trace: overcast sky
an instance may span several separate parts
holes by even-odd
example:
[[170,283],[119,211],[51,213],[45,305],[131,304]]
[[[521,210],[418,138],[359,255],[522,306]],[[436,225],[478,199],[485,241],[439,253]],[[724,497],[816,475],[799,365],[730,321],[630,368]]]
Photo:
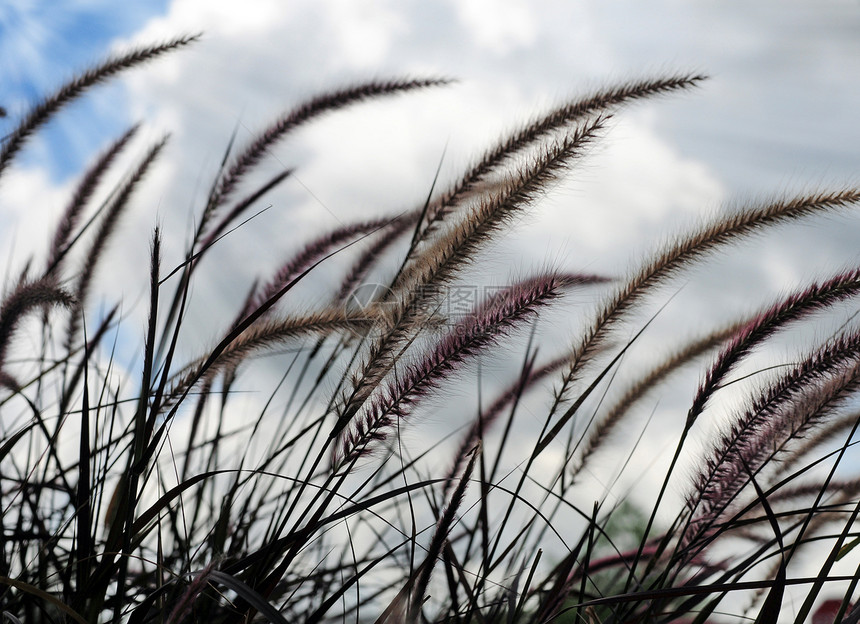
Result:
[[[184,201],[183,211],[195,200],[188,176],[206,179],[235,124],[241,124],[240,140],[286,107],[320,90],[369,77],[442,74],[462,81],[445,92],[401,98],[394,106],[369,107],[340,114],[321,126],[314,150],[341,151],[337,184],[327,169],[325,189],[308,189],[331,194],[330,216],[338,220],[355,209],[334,198],[341,187],[385,210],[421,196],[443,150],[452,173],[492,140],[496,133],[558,100],[616,80],[677,70],[705,71],[713,77],[702,89],[631,108],[607,142],[614,156],[610,172],[586,171],[584,180],[621,175],[625,186],[645,205],[631,210],[656,220],[681,207],[699,213],[728,198],[756,196],[772,191],[857,181],[860,128],[860,4],[854,1],[760,2],[592,2],[495,0],[379,1],[332,0],[276,1],[137,0],[120,4],[97,0],[70,0],[62,5],[40,0],[13,0],[0,4],[0,74],[3,80],[3,104],[10,114],[0,128],[8,128],[34,98],[109,50],[189,32],[205,32],[204,40],[195,47],[135,71],[114,86],[98,90],[48,128],[21,158],[22,168],[42,170],[51,184],[62,185],[108,140],[134,121],[146,119],[153,136],[162,131],[173,133],[171,188],[161,190],[160,202]],[[394,149],[398,176],[388,176],[385,194],[366,182],[365,167],[372,170]],[[361,145],[358,164],[345,153],[353,145]],[[305,153],[308,183],[316,181]],[[587,229],[606,231],[600,221]],[[380,123],[362,136],[363,126]]]
[[[0,97],[10,116],[0,122],[3,133],[37,96],[107,52],[201,30],[205,37],[192,47],[132,71],[109,87],[99,87],[29,144],[17,167],[0,184],[0,219],[6,240],[15,239],[15,259],[45,248],[50,224],[84,163],[134,121],[145,120],[145,141],[171,132],[170,148],[138,198],[124,233],[127,237],[101,282],[105,293],[123,291],[131,304],[147,289],[141,276],[152,226],[160,222],[169,233],[166,266],[178,261],[193,218],[233,128],[243,142],[278,113],[318,91],[373,77],[444,76],[460,80],[453,86],[350,109],[328,117],[271,154],[266,167],[298,167],[295,180],[270,198],[272,209],[218,248],[220,262],[194,292],[208,313],[199,333],[204,339],[227,320],[256,272],[274,269],[304,237],[352,219],[407,209],[424,199],[441,158],[443,175],[452,178],[502,131],[563,99],[615,81],[677,71],[705,72],[713,78],[697,90],[631,106],[619,115],[602,146],[533,212],[485,265],[501,279],[549,264],[569,269],[619,273],[665,236],[722,208],[780,192],[860,184],[860,2],[845,0],[769,1],[443,0],[174,0],[144,1],[66,0],[61,11],[48,0],[6,0],[0,4]],[[700,277],[674,304],[688,319],[748,310],[773,292],[859,261],[860,217],[854,214],[778,230],[720,261],[720,271]]]

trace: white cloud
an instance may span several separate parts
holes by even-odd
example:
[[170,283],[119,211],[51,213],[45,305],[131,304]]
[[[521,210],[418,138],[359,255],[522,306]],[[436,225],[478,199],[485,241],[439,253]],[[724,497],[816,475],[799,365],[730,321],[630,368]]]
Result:
[[143,39],[175,35],[178,31],[207,32],[213,35],[243,38],[247,41],[259,34],[269,32],[290,12],[289,7],[290,3],[277,2],[277,0],[248,0],[239,5],[228,0],[175,0],[169,4],[167,14],[152,19],[135,37]]
[[[266,199],[273,209],[221,243],[211,261],[219,262],[196,287],[195,298],[208,313],[196,328],[203,341],[234,314],[232,308],[252,278],[268,273],[310,236],[344,221],[407,209],[423,199],[444,150],[443,177],[452,178],[498,136],[562,96],[613,80],[627,53],[601,10],[552,2],[528,4],[511,1],[490,8],[478,0],[457,5],[421,3],[251,0],[241,3],[174,0],[165,16],[153,19],[130,39],[140,43],[161,40],[182,33],[204,30],[204,40],[126,75],[130,119],[145,119],[150,139],[171,131],[171,143],[138,198],[127,228],[139,234],[117,259],[111,287],[137,297],[141,288],[129,279],[146,261],[149,233],[157,222],[166,228],[165,263],[170,266],[182,257],[183,246],[232,129],[238,124],[238,144],[245,143],[279,113],[321,90],[374,76],[445,74],[464,77],[464,82],[435,92],[407,95],[338,112],[313,124],[270,152],[262,167],[270,173],[283,167],[297,167],[296,178]],[[721,92],[706,89],[698,93],[669,98],[621,114],[601,146],[519,226],[490,266],[504,279],[512,258],[520,272],[558,260],[572,270],[580,268],[618,273],[677,226],[712,211],[728,193],[719,178],[690,149],[682,150],[665,139],[666,111],[692,109]]]
[[[619,122],[610,125],[603,142],[583,164],[580,173],[573,176],[567,190],[574,197],[562,198],[566,191],[562,188],[555,203],[574,204],[554,210],[553,217],[560,221],[565,211],[570,214],[569,222],[581,231],[580,237],[587,242],[589,251],[598,256],[625,254],[628,260],[631,249],[642,252],[653,247],[668,230],[672,231],[681,223],[688,223],[697,215],[707,214],[725,200],[726,190],[710,170],[699,161],[681,154],[657,134],[654,125],[654,107],[650,107],[645,115],[630,110],[622,113]],[[575,208],[577,203],[584,204],[582,208]]]
[[[584,83],[601,84],[663,66],[708,70],[711,62],[721,73],[704,89],[621,113],[603,145],[523,223],[479,271],[493,270],[501,277],[556,261],[570,269],[622,271],[665,234],[712,212],[737,183],[758,191],[772,183],[765,171],[812,168],[827,160],[848,170],[857,159],[854,111],[860,99],[840,90],[847,112],[823,106],[811,127],[809,111],[818,111],[814,93],[773,77],[791,75],[798,84],[817,77],[812,59],[793,75],[776,53],[788,44],[761,15],[744,24],[742,48],[725,57],[715,46],[718,36],[695,36],[696,19],[710,21],[724,33],[734,19],[715,9],[685,8],[680,18],[664,6],[654,15],[634,3],[625,3],[626,20],[604,3],[534,2],[472,0],[447,3],[247,0],[243,2],[174,0],[166,16],[152,20],[132,38],[140,43],[205,30],[202,42],[129,74],[124,80],[133,119],[145,119],[152,139],[162,130],[174,134],[155,175],[144,185],[128,230],[134,233],[119,255],[106,288],[136,296],[143,286],[133,281],[145,265],[149,234],[156,221],[167,231],[165,267],[179,260],[187,233],[234,126],[241,145],[279,112],[324,89],[374,76],[441,74],[463,78],[463,83],[435,92],[408,95],[332,114],[270,152],[263,169],[297,166],[297,178],[266,199],[273,209],[220,244],[193,293],[199,310],[195,351],[229,320],[252,278],[270,271],[310,236],[343,221],[408,208],[423,199],[444,149],[443,175],[450,179],[493,139],[560,95],[583,90]],[[840,223],[840,238],[827,231],[805,231],[789,240],[776,237],[762,266],[753,253],[730,258],[718,287],[720,306],[747,305],[798,277],[809,256],[856,260],[856,225]],[[0,188],[3,213],[30,214],[33,203],[57,205],[65,189],[55,189],[40,171],[15,171]],[[693,323],[716,313],[706,285],[685,290]],[[853,44],[827,46],[829,76]],[[28,239],[39,239],[44,220],[20,226]],[[829,141],[843,145],[839,154],[825,150]],[[325,289],[323,269],[311,285]],[[785,136],[804,138],[794,149]],[[755,63],[767,50],[765,71]],[[678,330],[665,322],[662,336]],[[789,106],[803,100],[804,112]]]
[[454,3],[465,28],[472,34],[477,45],[488,49],[498,54],[504,54],[516,49],[526,47],[534,43],[538,33],[537,15],[533,5],[524,0],[456,0]]
[[4,173],[0,190],[0,226],[2,238],[4,277],[16,276],[16,268],[20,269],[31,257],[38,268],[44,261],[57,219],[68,200],[71,184],[59,186],[52,182],[47,170],[35,168],[23,169],[14,169]]
[[346,63],[352,68],[373,71],[390,54],[394,36],[405,32],[406,24],[402,14],[393,9],[388,3],[372,2],[365,0],[329,0],[321,4],[322,12],[330,19],[334,48],[331,57]]

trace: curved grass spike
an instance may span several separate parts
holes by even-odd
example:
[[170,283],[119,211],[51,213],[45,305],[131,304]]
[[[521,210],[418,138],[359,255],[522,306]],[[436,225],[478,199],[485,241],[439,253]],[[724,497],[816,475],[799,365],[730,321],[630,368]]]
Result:
[[[494,426],[506,408],[517,401],[523,393],[553,373],[557,372],[568,360],[567,356],[561,356],[550,361],[539,368],[533,369],[534,363],[531,357],[520,377],[501,393],[497,397],[486,410],[481,413],[464,436],[453,455],[454,460],[447,474],[447,482],[450,483],[462,467],[469,450],[478,442],[481,436]],[[599,276],[581,275],[570,276],[580,281],[574,283],[587,284],[605,283],[611,280]]]
[[428,87],[450,84],[451,79],[430,78],[381,81],[374,81],[316,96],[282,116],[255,138],[232,162],[223,175],[218,180],[213,188],[202,216],[199,230],[203,232],[216,211],[230,196],[244,175],[258,163],[268,149],[283,138],[286,134],[308,121],[328,112],[370,99]]
[[233,207],[211,231],[201,244],[200,249],[195,255],[196,260],[223,235],[225,234],[232,223],[243,214],[263,196],[278,186],[285,180],[292,175],[293,169],[288,169],[275,175],[266,183],[243,199],[236,203]]
[[[526,475],[535,460],[569,423],[585,400],[609,371],[620,355],[616,355],[608,367],[604,368],[564,413],[550,426],[551,422],[574,382],[581,377],[583,369],[601,347],[610,327],[651,288],[660,284],[688,265],[701,259],[705,254],[722,245],[730,243],[770,226],[824,212],[848,207],[860,200],[860,190],[846,189],[841,191],[825,192],[778,201],[743,212],[734,213],[705,225],[667,248],[649,261],[610,299],[602,306],[594,322],[585,330],[584,335],[574,350],[539,439],[525,467]],[[642,544],[649,534],[693,423],[688,421],[683,430],[653,506],[646,528]],[[625,592],[634,581],[638,558],[633,564],[625,586]]]
[[759,344],[789,323],[799,320],[819,310],[860,293],[860,269],[855,269],[838,275],[821,284],[815,284],[782,300],[763,312],[738,333],[732,342],[720,355],[701,384],[687,416],[688,422],[693,422],[703,410],[709,399],[729,372],[748,354]]
[[547,187],[560,178],[577,158],[581,158],[594,141],[599,137],[610,117],[602,116],[587,121],[568,135],[548,145],[526,165],[512,173],[499,187],[497,192],[483,197],[477,206],[469,212],[443,236],[433,242],[421,255],[421,261],[410,266],[399,277],[403,288],[413,293],[429,286],[443,284],[450,279],[465,265],[472,261],[474,255],[517,216],[523,208],[531,204],[546,191]]
[[563,289],[575,284],[575,277],[551,274],[546,274],[522,281],[502,291],[496,296],[476,308],[462,321],[455,325],[445,337],[430,349],[416,362],[408,366],[372,400],[367,410],[358,417],[353,427],[335,449],[341,453],[339,465],[353,461],[357,454],[367,453],[370,442],[385,439],[396,421],[406,417],[414,404],[462,366],[467,361],[500,339],[543,306],[560,296]]
[[847,412],[843,415],[826,423],[800,440],[796,447],[789,450],[782,462],[783,469],[787,471],[804,459],[815,449],[839,435],[844,435],[845,432],[849,431],[860,418],[860,411],[854,410]]
[[54,305],[72,308],[75,302],[74,298],[66,292],[58,287],[50,280],[44,278],[36,281],[19,283],[14,290],[4,297],[0,307],[0,369],[4,368],[5,359],[13,333],[25,315],[31,311],[40,310],[47,305]]
[[[851,316],[835,338],[761,377],[690,485],[673,473],[690,429],[740,364],[785,329],[819,329],[819,309],[833,319],[859,300],[860,270],[845,271],[794,293],[751,319],[710,328],[650,365],[622,357],[639,336],[616,344],[616,324],[688,265],[770,225],[856,203],[858,191],[814,194],[718,217],[663,248],[603,299],[592,317],[570,311],[579,333],[570,353],[539,368],[537,328],[529,337],[521,363],[508,360],[478,372],[479,405],[486,375],[511,372],[516,381],[491,399],[475,424],[466,420],[462,445],[453,435],[431,439],[411,429],[420,408],[438,420],[431,404],[477,356],[504,352],[507,334],[524,326],[573,279],[568,273],[547,273],[512,284],[441,332],[440,293],[480,260],[480,253],[553,185],[605,126],[605,115],[621,103],[695,85],[700,76],[673,76],[609,88],[536,117],[488,151],[441,196],[431,189],[426,204],[384,220],[368,217],[290,245],[286,262],[270,281],[255,280],[242,319],[227,318],[215,344],[199,359],[181,359],[190,347],[196,262],[291,172],[284,169],[237,196],[247,174],[291,129],[328,111],[386,94],[382,81],[374,95],[356,87],[323,95],[291,111],[236,153],[231,139],[207,200],[206,222],[191,232],[178,271],[175,316],[162,288],[173,275],[160,269],[161,232],[154,233],[149,274],[149,318],[139,358],[121,366],[117,359],[138,332],[114,304],[83,347],[56,337],[48,305],[72,306],[77,322],[130,195],[138,191],[161,147],[157,145],[94,211],[93,198],[135,129],[109,146],[83,175],[54,231],[46,272],[13,266],[0,310],[0,383],[13,387],[0,398],[0,578],[3,613],[15,621],[155,622],[158,618],[237,624],[243,621],[518,622],[568,621],[704,624],[727,613],[745,615],[733,598],[741,591],[777,588],[763,615],[778,613],[780,587],[794,584],[805,594],[798,623],[832,590],[847,614],[858,580],[831,567],[839,557],[853,558],[858,478],[848,455],[858,443],[855,399],[860,388],[860,332]],[[611,485],[595,504],[570,464],[607,448],[633,405],[691,358],[726,339],[675,421],[682,440],[645,514],[633,513]],[[315,309],[288,317],[272,315],[272,308],[324,258],[360,239],[368,239]],[[392,271],[394,288],[370,312],[345,300],[373,272]],[[799,557],[828,540],[826,562],[808,577],[794,574]],[[286,343],[292,352],[258,376],[245,363]],[[559,394],[532,401],[538,380],[566,365]],[[8,163],[27,140],[26,133],[0,145]],[[586,400],[598,404],[590,422],[571,422]],[[26,326],[35,348],[12,357]],[[690,494],[687,504],[663,496],[681,483]],[[840,432],[837,449],[807,446]],[[57,100],[54,111],[87,87],[79,84]],[[56,287],[67,274],[80,302]],[[620,466],[634,468],[634,453],[619,449]],[[31,133],[53,114],[49,105]],[[554,438],[558,447],[536,456]],[[551,561],[537,566],[542,548]],[[418,452],[407,442],[421,435]],[[776,557],[785,563],[767,574]]]
[[[788,323],[797,321],[823,308],[860,293],[860,269],[855,269],[838,275],[820,284],[814,284],[786,298],[760,314],[743,328],[723,351],[712,366],[695,397],[687,417],[688,424],[694,422],[719,384],[738,362],[756,346],[782,328]],[[711,486],[706,483],[699,483],[700,490]]]
[[[565,399],[575,381],[581,377],[584,368],[601,348],[609,331],[627,311],[635,307],[646,294],[689,266],[699,261],[708,253],[721,246],[734,243],[763,229],[816,214],[850,207],[860,201],[860,189],[846,189],[840,191],[824,192],[777,201],[715,219],[667,247],[644,264],[627,283],[602,305],[595,319],[585,331],[583,337],[572,351],[569,364],[562,380],[552,412],[553,414]],[[541,439],[535,448],[534,455],[540,454],[559,433],[575,414],[585,397],[581,395]]]
[[682,348],[660,362],[639,379],[633,382],[621,396],[596,422],[590,421],[584,431],[585,440],[576,461],[569,470],[570,477],[575,478],[598,448],[606,441],[634,404],[644,397],[647,392],[659,386],[660,382],[679,368],[690,363],[690,361],[717,347],[736,334],[747,325],[748,321],[742,321],[714,331],[703,337],[689,342]]
[[[439,241],[413,285],[391,313],[390,329],[372,346],[360,373],[353,376],[352,392],[342,392],[336,411],[338,417],[328,436],[329,449],[334,460],[339,452],[337,443],[342,437],[342,433],[371,394],[392,368],[396,359],[395,353],[409,345],[416,337],[408,335],[417,330],[416,321],[422,317],[420,310],[428,298],[427,287],[443,284],[472,259],[473,255],[524,207],[530,203],[574,161],[596,137],[606,121],[606,117],[598,117],[582,124],[577,130],[547,146],[545,150],[507,180],[503,191],[482,201],[445,240]],[[292,548],[281,565],[287,567],[297,551]],[[320,515],[334,494],[329,494],[315,513]],[[324,456],[320,451],[311,469],[311,475]],[[360,430],[355,438],[363,445],[364,436]],[[280,567],[273,575],[283,574]],[[335,488],[344,480],[342,475]]]
[[[233,143],[232,138],[226,151],[217,176],[213,184],[194,237],[194,243],[186,261],[192,265],[184,275],[166,315],[165,328],[175,322],[182,296],[196,260],[206,251],[239,215],[264,194],[279,184],[290,175],[292,171],[282,172],[240,202],[213,228],[209,230],[209,223],[223,204],[229,199],[244,176],[256,166],[269,148],[284,138],[288,133],[323,114],[374,98],[435,86],[450,84],[451,79],[430,78],[381,81],[373,81],[319,95],[303,103],[283,115],[264,130],[237,156],[228,164]],[[166,347],[169,332],[165,331],[158,350],[160,354]],[[196,252],[197,244],[202,235],[208,232],[206,239]]]
[[756,473],[790,442],[801,437],[812,427],[818,424],[860,386],[860,333],[841,337],[802,361],[787,374],[773,383],[738,417],[705,462],[705,467],[696,478],[694,488],[688,499],[691,516],[690,524],[683,532],[682,543],[688,544],[699,539],[710,530],[748,482],[748,465]]
[[112,163],[139,129],[139,124],[135,124],[118,139],[112,143],[109,147],[87,171],[76,189],[75,193],[63,213],[55,231],[50,248],[45,275],[54,274],[59,270],[62,261],[68,252],[75,239],[69,240],[81,217],[83,209],[91,197],[102,178],[106,174]]
[[64,106],[78,97],[89,88],[106,80],[121,72],[198,40],[200,34],[175,38],[163,44],[137,48],[127,53],[112,58],[86,71],[63,86],[34,107],[14,130],[4,138],[0,151],[0,176],[5,169],[30,136]]
[[[325,310],[305,315],[255,323],[237,335],[220,353],[217,359],[212,360],[207,356],[200,357],[193,363],[188,365],[176,375],[171,389],[167,391],[166,396],[175,398],[184,394],[190,386],[200,381],[209,379],[226,368],[236,367],[253,354],[277,348],[286,342],[300,337],[318,334],[327,335],[337,331],[363,333],[370,322],[363,313],[350,315],[337,310]],[[169,399],[162,407],[166,407],[170,404]]]
[[502,169],[507,161],[527,148],[532,147],[573,123],[582,120],[590,115],[603,114],[627,102],[656,96],[677,90],[692,88],[708,77],[697,74],[679,74],[662,78],[637,81],[601,90],[586,98],[579,98],[553,109],[509,136],[495,147],[487,151],[467,173],[442,196],[430,204],[421,230],[415,238],[407,256],[407,262],[417,249],[419,243],[426,240],[457,205],[475,191],[477,186],[491,174]]
[[353,239],[359,235],[368,234],[381,229],[390,230],[401,219],[384,217],[371,220],[356,222],[341,226],[322,235],[313,240],[281,266],[269,283],[263,286],[251,301],[251,307],[254,309],[271,297],[296,276],[333,249]]
[[127,206],[128,202],[150,167],[155,161],[167,142],[167,136],[150,148],[146,155],[129,177],[119,188],[117,193],[104,208],[104,213],[101,218],[100,226],[87,253],[76,286],[75,295],[77,308],[70,318],[66,341],[70,349],[75,344],[81,321],[79,313],[84,310],[98,263],[106,246]]
[[421,312],[431,300],[434,288],[450,281],[461,269],[472,261],[476,253],[484,246],[523,209],[534,201],[576,158],[580,157],[603,128],[606,118],[597,118],[582,125],[577,131],[547,147],[545,151],[507,181],[502,192],[485,199],[459,224],[422,254],[422,261],[404,272],[403,287],[391,312],[390,329],[371,347],[361,371],[354,379],[351,392],[343,394],[338,412],[338,420],[331,434],[332,439],[339,435],[394,364],[392,357],[416,329],[415,324],[421,316]]
[[414,227],[420,212],[416,210],[390,221],[374,242],[368,247],[352,265],[349,272],[344,278],[332,303],[343,303],[363,282],[371,269],[373,264],[383,257],[386,250],[392,245],[412,227]]

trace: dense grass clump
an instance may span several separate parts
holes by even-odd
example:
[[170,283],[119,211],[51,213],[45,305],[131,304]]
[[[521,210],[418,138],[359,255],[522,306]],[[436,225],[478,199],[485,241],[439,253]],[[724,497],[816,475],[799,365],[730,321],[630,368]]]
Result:
[[[860,481],[848,462],[858,421],[855,397],[860,379],[860,331],[852,320],[814,342],[797,361],[751,377],[730,406],[718,400],[754,356],[788,329],[813,326],[822,313],[857,305],[860,268],[844,270],[802,286],[756,313],[680,340],[648,361],[624,358],[648,324],[639,313],[661,288],[742,240],[787,222],[855,208],[860,190],[838,189],[772,201],[717,215],[691,231],[676,235],[624,277],[542,270],[493,291],[455,316],[444,303],[449,290],[482,253],[601,139],[610,117],[631,101],[693,88],[704,77],[681,74],[615,86],[559,106],[504,137],[448,188],[433,191],[422,206],[341,226],[310,241],[289,241],[292,257],[254,283],[213,344],[194,359],[179,359],[196,278],[217,242],[248,218],[266,194],[293,175],[288,168],[255,187],[247,179],[274,145],[319,116],[362,102],[445,85],[443,78],[374,81],[322,94],[287,111],[246,145],[229,146],[196,220],[183,261],[163,267],[161,230],[152,231],[144,346],[132,373],[118,370],[111,343],[124,319],[116,307],[96,316],[90,301],[94,278],[131,198],[158,164],[165,139],[148,148],[100,206],[92,199],[138,131],[136,126],[110,144],[83,174],[51,236],[48,260],[11,271],[0,311],[0,612],[10,622],[605,622],[808,621],[812,613],[851,622],[860,620],[854,600]],[[646,508],[584,493],[587,481],[611,456],[623,467],[640,424],[630,425],[637,404],[679,369],[703,364],[700,382],[687,409],[666,425],[674,450]],[[479,358],[502,351],[519,362],[506,387],[480,397],[479,407],[451,439],[412,452],[405,433],[463,378],[473,376],[480,390]],[[0,175],[39,128],[87,89],[122,71],[194,41],[188,37],[125,54],[92,68],[34,107],[2,141]],[[543,346],[534,334],[520,352],[510,349],[510,335],[528,335],[538,314],[584,289],[600,302],[584,315],[577,338],[565,348]],[[249,413],[234,391],[259,357],[291,348],[284,375],[258,413]],[[324,306],[289,306],[295,287],[336,253],[350,262]],[[726,425],[704,448],[689,441],[720,410]],[[37,348],[17,357],[24,334]]]

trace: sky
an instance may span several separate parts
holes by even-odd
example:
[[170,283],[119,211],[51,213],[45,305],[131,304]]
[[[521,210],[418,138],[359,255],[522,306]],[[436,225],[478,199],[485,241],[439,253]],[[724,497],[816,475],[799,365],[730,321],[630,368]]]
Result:
[[[361,106],[329,116],[273,151],[263,168],[298,167],[293,182],[269,198],[272,209],[219,245],[212,267],[195,290],[198,314],[192,336],[206,343],[227,320],[255,274],[271,270],[308,236],[350,220],[394,213],[417,204],[426,196],[440,162],[443,179],[452,179],[498,136],[556,102],[613,82],[680,71],[707,73],[711,78],[698,89],[633,105],[618,115],[602,145],[524,219],[480,267],[498,281],[547,266],[619,275],[659,242],[727,206],[742,206],[776,194],[860,184],[860,3],[853,0],[726,1],[544,0],[168,0],[115,3],[99,0],[66,1],[7,0],[0,5],[0,81],[7,117],[0,120],[3,134],[40,94],[107,53],[188,33],[204,33],[196,45],[136,69],[67,110],[27,146],[14,170],[0,183],[0,221],[12,263],[44,248],[50,225],[86,161],[133,122],[145,121],[136,154],[169,131],[170,145],[136,201],[111,265],[99,283],[105,299],[121,292],[130,309],[144,294],[149,234],[157,223],[166,230],[165,265],[178,262],[204,193],[233,129],[242,143],[283,110],[320,91],[375,77],[442,76],[458,79],[452,86]],[[779,229],[721,257],[712,271],[698,272],[680,287],[652,333],[658,338],[766,303],[774,294],[859,260],[860,215],[849,214]],[[304,294],[311,305],[331,274],[323,268]],[[562,340],[572,332],[568,318],[549,321]]]
[[[6,0],[0,6],[0,73],[3,83],[3,106],[9,114],[8,124],[25,111],[29,105],[52,90],[79,70],[106,54],[114,40],[131,34],[148,19],[165,11],[168,4],[163,0],[133,0],[119,4],[95,0],[69,0],[58,9],[57,3],[41,0]],[[83,101],[71,119],[63,117],[45,131],[45,139],[50,142],[51,150],[40,149],[25,162],[47,166],[54,181],[76,173],[84,160],[121,126],[88,123],[78,131],[74,122],[90,119],[100,111],[91,102]]]
[[[414,189],[420,171],[432,170],[444,150],[453,171],[491,142],[496,134],[552,102],[615,81],[678,70],[705,72],[713,78],[699,90],[635,107],[618,122],[625,127],[607,141],[613,148],[627,140],[622,158],[642,162],[638,172],[626,172],[647,182],[638,194],[685,196],[708,207],[732,197],[757,197],[775,190],[855,181],[860,159],[857,148],[860,128],[853,118],[860,98],[860,10],[854,1],[720,2],[603,2],[451,0],[390,2],[336,0],[283,2],[256,0],[241,3],[192,0],[138,0],[120,5],[102,0],[73,0],[57,10],[54,2],[11,0],[0,7],[0,67],[8,116],[0,126],[7,129],[35,98],[106,52],[190,32],[204,32],[204,40],[193,48],[130,73],[125,79],[99,89],[49,126],[21,157],[25,168],[43,170],[55,186],[67,182],[102,145],[132,122],[144,118],[156,131],[171,132],[191,176],[204,176],[237,122],[246,136],[292,103],[328,87],[377,76],[444,75],[461,81],[441,94],[404,98],[396,104],[405,111],[400,118],[381,112],[394,126],[386,136],[374,129],[374,154],[409,145],[414,149],[412,170],[399,186]],[[373,111],[363,109],[354,119],[342,114],[332,121],[333,132],[355,131]],[[655,215],[681,200],[661,198],[641,213]],[[365,173],[352,166],[343,187],[365,180]],[[647,170],[664,167],[662,159],[675,159],[661,177]],[[354,133],[353,143],[369,138]],[[688,181],[681,194],[671,191]],[[606,230],[599,220],[592,230]]]

